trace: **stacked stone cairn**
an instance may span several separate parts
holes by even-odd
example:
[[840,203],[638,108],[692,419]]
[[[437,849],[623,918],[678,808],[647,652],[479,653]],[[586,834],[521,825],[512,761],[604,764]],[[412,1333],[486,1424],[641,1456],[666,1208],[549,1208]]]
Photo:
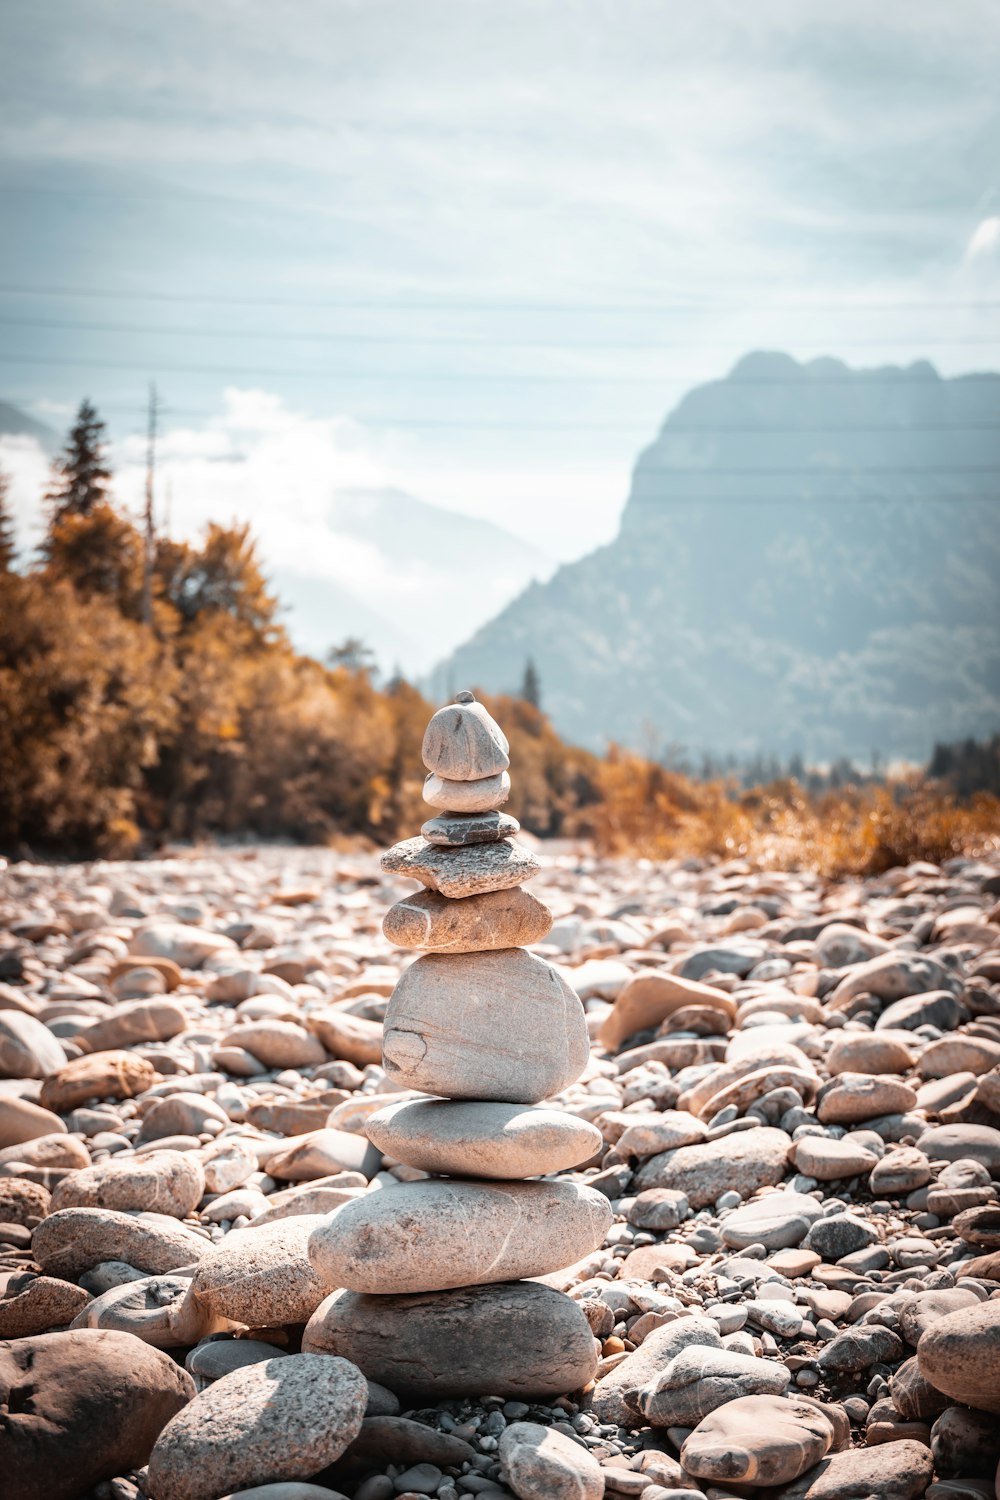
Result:
[[497,724],[470,692],[463,692],[430,719],[423,743],[426,802],[436,810],[417,837],[399,843],[382,856],[384,870],[415,878],[426,888],[390,908],[383,931],[399,947],[421,950],[393,990],[384,1021],[383,1066],[403,1097],[370,1115],[368,1138],[388,1158],[429,1175],[349,1203],[313,1232],[308,1248],[313,1266],[335,1291],[312,1319],[304,1347],[350,1356],[370,1378],[418,1401],[493,1392],[539,1400],[581,1389],[594,1377],[598,1347],[579,1304],[542,1280],[601,1247],[613,1218],[607,1197],[571,1178],[549,1178],[589,1161],[602,1147],[596,1126],[544,1103],[583,1074],[590,1049],[582,1002],[556,968],[523,946],[542,941],[553,923],[550,911],[521,886],[541,868],[535,854],[514,839],[520,824],[501,810],[510,792],[508,742]]

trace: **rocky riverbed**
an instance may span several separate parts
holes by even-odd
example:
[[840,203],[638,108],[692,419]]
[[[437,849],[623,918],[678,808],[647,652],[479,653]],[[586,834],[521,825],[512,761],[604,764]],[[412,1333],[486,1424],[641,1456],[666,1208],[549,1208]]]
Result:
[[[531,888],[556,919],[534,952],[559,966],[584,1003],[592,1053],[584,1076],[548,1101],[561,1111],[546,1149],[593,1157],[550,1180],[599,1190],[614,1217],[602,1248],[556,1274],[450,1292],[381,1298],[339,1291],[332,1262],[306,1253],[312,1231],[362,1196],[379,1194],[379,1274],[396,1240],[402,1285],[421,1244],[399,1232],[409,1185],[427,1175],[392,1158],[391,1111],[377,1147],[363,1132],[370,1116],[407,1097],[381,1068],[382,1021],[392,988],[411,959],[382,934],[382,918],[415,884],[363,854],[250,847],[129,864],[11,865],[0,879],[0,1492],[10,1500],[185,1500],[517,1496],[521,1500],[717,1500],[766,1492],[785,1500],[993,1500],[1000,1487],[1000,860],[912,866],[857,883],[719,864],[599,863],[580,850],[539,851],[544,869]],[[491,1230],[488,1214],[438,1224],[434,1252],[472,1266]],[[571,1316],[554,1350],[552,1291]],[[495,1049],[508,1045],[504,1014],[496,1014]],[[392,1301],[392,1339],[379,1325]]]

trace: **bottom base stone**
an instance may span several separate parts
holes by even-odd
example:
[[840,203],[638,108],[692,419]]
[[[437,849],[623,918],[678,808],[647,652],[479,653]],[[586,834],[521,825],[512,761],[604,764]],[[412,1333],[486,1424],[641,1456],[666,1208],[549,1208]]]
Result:
[[582,1309],[569,1296],[537,1283],[524,1280],[421,1294],[377,1296],[341,1291],[333,1293],[319,1306],[306,1327],[302,1351],[340,1355],[353,1361],[369,1379],[386,1386],[404,1401],[430,1401],[487,1394],[542,1401],[579,1390],[591,1382],[596,1372],[598,1347]]

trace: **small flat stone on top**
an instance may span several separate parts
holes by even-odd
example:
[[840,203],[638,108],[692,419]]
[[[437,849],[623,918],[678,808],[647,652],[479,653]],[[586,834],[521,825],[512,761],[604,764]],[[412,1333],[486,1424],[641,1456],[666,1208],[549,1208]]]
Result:
[[417,837],[395,844],[381,856],[382,870],[415,878],[427,887],[449,897],[465,897],[516,886],[540,872],[540,862],[530,850],[509,840],[457,849],[443,849]]
[[434,808],[454,813],[471,813],[491,811],[500,808],[508,799],[511,787],[510,777],[506,770],[493,775],[468,781],[446,778],[435,772],[430,772],[424,781],[423,800]]
[[422,825],[421,833],[428,842],[443,847],[461,847],[483,843],[495,842],[500,839],[515,836],[520,830],[520,823],[510,815],[494,810],[488,812],[465,814],[453,814],[445,813],[428,820]]
[[462,700],[443,707],[432,716],[424,735],[421,752],[423,761],[428,770],[451,780],[470,781],[491,777],[506,770],[509,765],[509,744],[502,731],[485,708],[474,700],[468,701],[463,693]]

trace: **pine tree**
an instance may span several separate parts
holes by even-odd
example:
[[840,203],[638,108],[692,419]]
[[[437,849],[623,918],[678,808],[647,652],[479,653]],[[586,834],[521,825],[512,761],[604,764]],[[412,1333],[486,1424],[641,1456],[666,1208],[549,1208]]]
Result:
[[50,508],[50,526],[69,516],[89,516],[98,504],[107,502],[111,473],[107,466],[105,452],[105,425],[89,400],[83,399],[62,455],[54,462],[51,485],[45,497]]
[[525,668],[519,695],[521,699],[537,709],[541,709],[541,688],[539,675],[532,657],[526,659]]
[[0,574],[12,572],[17,550],[13,519],[8,502],[10,483],[9,476],[0,469]]

